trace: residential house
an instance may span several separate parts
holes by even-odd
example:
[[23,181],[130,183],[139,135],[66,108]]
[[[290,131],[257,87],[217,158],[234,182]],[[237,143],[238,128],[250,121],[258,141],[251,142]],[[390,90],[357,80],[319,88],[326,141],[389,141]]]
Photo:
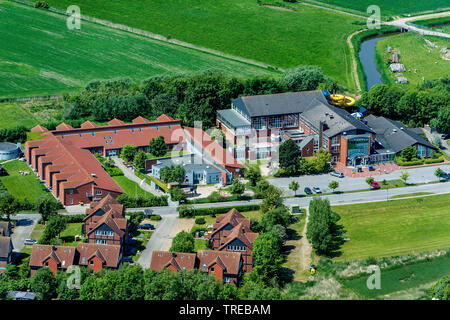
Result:
[[87,266],[95,272],[98,272],[105,268],[117,269],[120,266],[122,259],[121,247],[117,245],[92,244],[90,243],[79,243],[76,249],[78,254],[77,264],[83,266]]
[[76,248],[67,246],[60,246],[50,245],[36,244],[32,246],[32,251],[29,263],[31,270],[31,275],[35,274],[39,269],[43,267],[48,267],[56,276],[57,270],[66,270],[70,266],[76,264]]
[[8,264],[11,263],[12,254],[13,250],[13,246],[11,238],[8,236],[0,236],[0,274],[2,274],[6,271],[7,267]]

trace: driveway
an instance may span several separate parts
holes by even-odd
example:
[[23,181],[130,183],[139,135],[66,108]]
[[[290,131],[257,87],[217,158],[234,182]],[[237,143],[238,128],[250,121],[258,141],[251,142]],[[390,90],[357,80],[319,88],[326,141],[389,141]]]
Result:
[[24,245],[24,240],[28,238],[33,230],[34,227],[38,220],[39,220],[40,216],[39,214],[18,214],[14,216],[11,219],[17,221],[17,224],[11,236],[13,244],[14,250],[16,252],[20,252]]
[[159,222],[154,232],[148,242],[145,249],[142,252],[137,262],[144,268],[142,269],[148,269],[150,266],[152,254],[154,250],[163,250],[167,247],[167,243],[173,238],[173,234],[172,234],[178,219],[178,213],[174,214],[170,214],[164,215],[163,219]]

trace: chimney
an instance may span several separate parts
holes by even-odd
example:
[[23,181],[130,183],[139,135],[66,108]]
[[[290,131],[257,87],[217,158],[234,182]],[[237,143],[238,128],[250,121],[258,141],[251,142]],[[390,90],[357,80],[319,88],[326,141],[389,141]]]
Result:
[[171,253],[171,254],[174,259],[176,257],[176,253],[174,252]]
[[52,245],[52,251],[55,251],[56,249],[55,245]]

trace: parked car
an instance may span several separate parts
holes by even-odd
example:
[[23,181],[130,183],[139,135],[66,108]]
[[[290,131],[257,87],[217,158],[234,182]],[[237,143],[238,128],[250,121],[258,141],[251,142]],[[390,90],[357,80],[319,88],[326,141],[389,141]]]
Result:
[[319,187],[315,186],[314,185],[313,190],[314,192],[318,193],[322,193],[321,189]]
[[138,229],[149,230],[154,230],[155,228],[153,224],[142,224],[138,226]]
[[330,175],[341,178],[344,178],[344,174],[342,172],[336,171],[332,171],[330,174]]
[[376,169],[371,165],[369,165],[368,168],[369,171],[373,171]]
[[123,263],[130,263],[130,264],[134,263],[133,259],[131,258],[133,257],[123,257],[122,260]]
[[447,133],[442,135],[442,139],[445,140],[450,139],[450,133]]
[[441,178],[444,179],[450,179],[450,173],[444,173],[446,172],[443,173]]
[[311,189],[309,187],[305,187],[304,192],[309,195],[313,194],[312,193]]
[[375,181],[374,181],[371,186],[372,189],[379,189],[382,187]]
[[24,240],[24,245],[33,245],[37,243],[37,240],[30,238],[28,238]]

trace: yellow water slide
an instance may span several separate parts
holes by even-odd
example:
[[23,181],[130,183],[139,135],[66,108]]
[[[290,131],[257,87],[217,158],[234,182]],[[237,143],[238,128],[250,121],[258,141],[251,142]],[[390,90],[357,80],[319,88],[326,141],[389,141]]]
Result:
[[340,94],[330,94],[331,104],[338,106],[350,107],[354,105],[355,103],[355,99],[351,97],[342,95]]

